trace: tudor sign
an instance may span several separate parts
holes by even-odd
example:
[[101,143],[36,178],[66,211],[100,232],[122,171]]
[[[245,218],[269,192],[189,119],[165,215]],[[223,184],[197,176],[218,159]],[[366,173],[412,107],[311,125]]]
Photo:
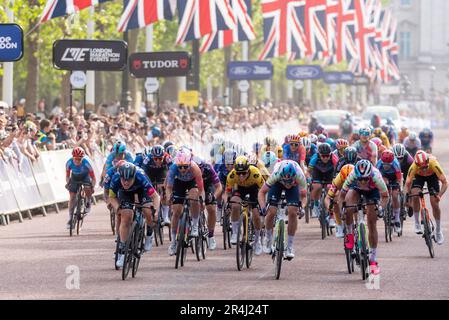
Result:
[[129,68],[132,75],[137,78],[160,77],[169,77],[186,76],[190,69],[190,55],[186,52],[147,52],[143,53],[135,53],[129,56]]

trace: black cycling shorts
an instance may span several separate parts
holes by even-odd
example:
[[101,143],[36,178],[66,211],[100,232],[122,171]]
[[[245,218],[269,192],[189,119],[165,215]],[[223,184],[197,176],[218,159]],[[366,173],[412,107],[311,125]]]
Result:
[[436,174],[434,174],[428,177],[416,175],[412,183],[412,187],[414,188],[418,188],[423,189],[425,183],[427,182],[427,187],[430,191],[432,188],[434,192],[439,193],[440,189],[439,180]]
[[70,193],[77,193],[79,188],[81,184],[87,184],[91,186],[92,186],[91,176],[87,175],[85,177],[81,177],[75,178],[76,177],[71,177],[68,184],[68,189]]
[[[197,188],[196,182],[195,180],[187,181],[182,181],[178,179],[175,179],[173,187],[173,195],[177,197],[180,197],[185,198],[187,194],[187,192],[191,190],[192,189]],[[176,199],[176,197],[173,201],[173,204],[183,204],[185,200],[181,199]]]
[[134,202],[135,204],[136,202],[135,196],[137,193],[137,202],[142,205],[146,204],[151,202],[151,198],[145,193],[142,191],[138,193],[134,192],[128,192],[122,189],[120,189],[117,196],[119,202],[122,209],[133,209]]
[[326,172],[322,172],[318,170],[313,170],[312,175],[312,181],[313,183],[317,183],[328,182],[329,184],[332,183],[333,179],[333,171]]
[[205,201],[205,205],[213,205],[217,204],[214,194],[215,188],[212,184],[207,184],[204,186],[205,190],[205,197],[206,197]]
[[[239,186],[237,190],[235,190],[232,194],[232,196],[236,196],[241,198],[243,201],[248,194],[249,196],[249,201],[252,202],[257,203],[258,199],[258,195],[259,189],[257,185],[253,185],[255,186],[247,187],[241,187]],[[252,207],[255,207],[255,205],[252,205]]]

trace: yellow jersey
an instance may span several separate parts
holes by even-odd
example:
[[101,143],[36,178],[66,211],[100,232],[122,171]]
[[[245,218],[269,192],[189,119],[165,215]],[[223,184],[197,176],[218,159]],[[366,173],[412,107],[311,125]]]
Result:
[[248,188],[256,185],[259,189],[264,185],[264,180],[261,173],[259,169],[251,165],[250,164],[249,171],[249,175],[245,180],[241,181],[234,168],[228,175],[226,183],[226,190],[229,194],[234,188],[235,191],[239,187]]
[[411,180],[416,176],[428,177],[434,175],[432,174],[436,174],[439,179],[441,180],[445,179],[445,175],[443,170],[441,166],[437,160],[433,157],[431,157],[429,161],[429,165],[427,169],[422,169],[417,166],[415,162],[413,163],[409,169],[408,173],[407,180]]

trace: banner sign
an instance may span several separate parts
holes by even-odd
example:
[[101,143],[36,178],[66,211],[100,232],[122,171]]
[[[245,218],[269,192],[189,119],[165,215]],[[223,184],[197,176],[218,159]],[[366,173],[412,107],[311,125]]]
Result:
[[86,40],[56,40],[53,45],[53,63],[55,68],[65,70],[81,70],[85,71],[89,70],[96,71],[118,71],[123,70],[126,66],[126,62],[128,51],[127,43],[123,41]]
[[340,83],[347,84],[353,84],[355,79],[355,77],[353,73],[349,72],[328,72],[324,73],[324,82],[327,84],[342,84]]
[[273,75],[273,66],[271,62],[261,61],[235,61],[228,64],[227,72],[229,80],[268,80],[272,79]]
[[7,24],[0,24],[0,62],[11,62],[20,60],[23,56],[23,31],[21,27],[16,24],[9,23]]
[[368,86],[370,82],[368,78],[364,76],[358,76],[354,78],[354,83],[352,83],[356,86]]
[[141,53],[135,53],[130,55],[129,60],[129,70],[132,75],[137,78],[147,78],[151,77],[155,78],[162,77],[176,77],[187,76],[188,73],[191,67],[191,59],[188,52],[143,52]]
[[320,66],[310,65],[288,65],[286,70],[287,74],[287,76],[286,74],[288,80],[317,80],[322,78],[323,76],[323,71],[321,67]]
[[178,103],[180,104],[184,104],[185,106],[196,107],[199,105],[199,92],[197,91],[192,91],[180,91],[178,95]]

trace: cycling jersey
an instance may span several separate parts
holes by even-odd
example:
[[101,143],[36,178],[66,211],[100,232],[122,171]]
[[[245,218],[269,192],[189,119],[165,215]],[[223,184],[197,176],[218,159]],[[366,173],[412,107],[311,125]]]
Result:
[[371,161],[372,156],[376,156],[377,159],[378,149],[375,143],[371,141],[369,141],[364,144],[359,140],[354,143],[353,147],[356,148],[358,156],[362,159]]
[[211,164],[207,163],[208,164],[204,164],[201,166],[202,172],[202,177],[205,188],[206,189],[219,183],[220,183],[220,181],[216,172]]
[[112,180],[112,178],[115,174],[117,172],[117,168],[116,167],[112,167],[114,168],[109,169],[106,173],[104,177],[104,186],[103,184],[104,190],[108,190],[110,189],[110,185]]
[[289,144],[285,144],[283,147],[283,160],[292,160],[298,162],[305,161],[306,157],[306,150],[304,146],[300,144],[296,152],[293,153]]
[[[117,153],[113,152],[108,155],[108,156],[105,163],[106,167],[106,171],[108,171],[110,168],[115,167],[116,163],[122,159],[116,159],[116,154]],[[134,159],[132,155],[129,151],[126,151],[124,160],[131,163],[134,163]]]
[[346,173],[346,170],[341,170],[332,182],[332,186],[330,187],[328,191],[328,195],[330,198],[334,198],[336,192],[341,189],[348,176]]
[[94,179],[95,177],[94,171],[92,165],[89,160],[85,157],[82,160],[80,165],[78,166],[75,164],[73,158],[69,159],[66,164],[66,176],[71,177],[71,181],[85,181],[90,175],[90,178]]
[[[341,170],[345,165],[350,164],[345,157],[341,157],[343,158],[340,158],[336,166],[335,172],[334,175],[337,176]],[[361,160],[363,160],[358,157],[357,158],[353,164],[354,164]]]
[[403,173],[404,183],[408,173],[408,172],[411,166],[414,162],[414,160],[412,156],[406,151],[406,153],[403,159],[398,161],[401,167],[402,175]]
[[134,165],[138,166],[138,167],[142,168],[143,161],[146,156],[145,155],[141,153],[137,153],[135,158],[134,161]]
[[419,135],[419,138],[421,142],[422,146],[422,148],[430,148],[432,147],[433,137],[433,133],[431,132],[430,131],[429,135],[425,135],[422,131]]
[[177,164],[172,164],[169,169],[167,176],[167,186],[172,187],[176,180],[183,182],[196,182],[196,185],[201,193],[204,189],[204,185],[201,170],[195,162],[191,162],[190,168],[183,174],[179,171]]
[[312,158],[309,164],[309,169],[314,171],[318,171],[324,173],[333,172],[338,162],[338,158],[335,154],[331,154],[331,156],[330,160],[326,163],[323,162],[320,157],[318,153],[312,157]]
[[415,163],[412,164],[409,170],[407,179],[412,179],[416,176],[420,176],[427,177],[434,175],[435,173],[439,179],[443,179],[445,176],[444,172],[441,166],[437,160],[433,157],[430,158],[430,159],[428,168],[426,169],[419,168]]
[[403,143],[406,138],[408,137],[409,133],[409,131],[407,130],[401,130],[398,135],[398,139],[400,143]]
[[416,152],[421,149],[421,142],[418,137],[415,141],[410,140],[408,137],[404,140],[404,143],[403,143],[407,151],[413,156],[415,156]]
[[310,148],[306,153],[306,157],[305,161],[307,167],[308,166],[312,157],[317,153],[318,149],[316,145],[312,143]]
[[327,138],[325,142],[326,143],[328,143],[331,147],[332,150],[336,150],[336,144],[334,140],[335,139],[329,138]]
[[223,187],[226,185],[226,181],[227,177],[230,172],[223,163],[217,166],[216,164],[214,167],[214,169],[218,174],[219,179]]
[[113,176],[110,184],[109,195],[110,198],[116,198],[120,201],[121,207],[127,209],[131,209],[134,202],[134,195],[137,194],[139,199],[139,204],[145,204],[149,202],[151,197],[156,191],[148,178],[145,174],[143,170],[138,168],[135,177],[133,185],[128,189],[124,189],[121,183],[120,173],[115,173]]
[[[387,148],[390,148],[390,142],[388,136],[386,134],[382,132],[382,133],[379,138],[382,140],[382,144]],[[378,136],[374,135],[370,138],[374,138]]]
[[378,189],[382,193],[388,193],[387,187],[384,181],[380,172],[377,168],[373,168],[368,183],[361,184],[358,180],[356,173],[355,175],[355,170],[348,176],[342,187],[342,191],[346,193],[350,189],[365,191],[369,191]]
[[402,174],[401,167],[397,159],[394,159],[393,163],[389,164],[386,164],[381,160],[378,161],[376,166],[382,175],[384,177],[388,179],[390,183],[395,183],[393,182],[401,183],[402,179]]
[[141,167],[150,179],[154,184],[158,184],[162,183],[171,164],[172,164],[172,160],[170,156],[165,155],[160,166],[155,162],[152,155],[149,155],[144,158],[140,167]]
[[268,170],[265,166],[263,162],[262,161],[258,161],[257,163],[257,167],[259,170],[261,174],[265,181],[266,178],[267,180],[270,175],[269,171]]
[[338,159],[338,161],[339,161],[344,158],[344,151],[343,154],[339,154],[341,153],[336,149],[331,152],[336,155]]
[[239,188],[240,187],[247,188],[251,187],[256,186],[260,189],[264,185],[264,181],[260,172],[259,169],[251,165],[250,164],[248,177],[245,180],[241,181],[234,168],[230,173],[227,178],[226,185],[226,192],[230,193],[231,191]]
[[[307,189],[307,184],[305,176],[301,168],[297,162],[289,160],[285,160],[281,162],[280,162],[276,165],[272,174],[268,179],[266,182],[266,185],[271,188],[273,185],[277,183],[281,183],[284,187],[289,187],[287,188],[298,186],[303,189]],[[281,171],[279,170],[282,166],[283,163],[292,163],[295,169],[296,174],[296,178],[291,181],[291,183],[287,184],[285,182],[281,177]]]

